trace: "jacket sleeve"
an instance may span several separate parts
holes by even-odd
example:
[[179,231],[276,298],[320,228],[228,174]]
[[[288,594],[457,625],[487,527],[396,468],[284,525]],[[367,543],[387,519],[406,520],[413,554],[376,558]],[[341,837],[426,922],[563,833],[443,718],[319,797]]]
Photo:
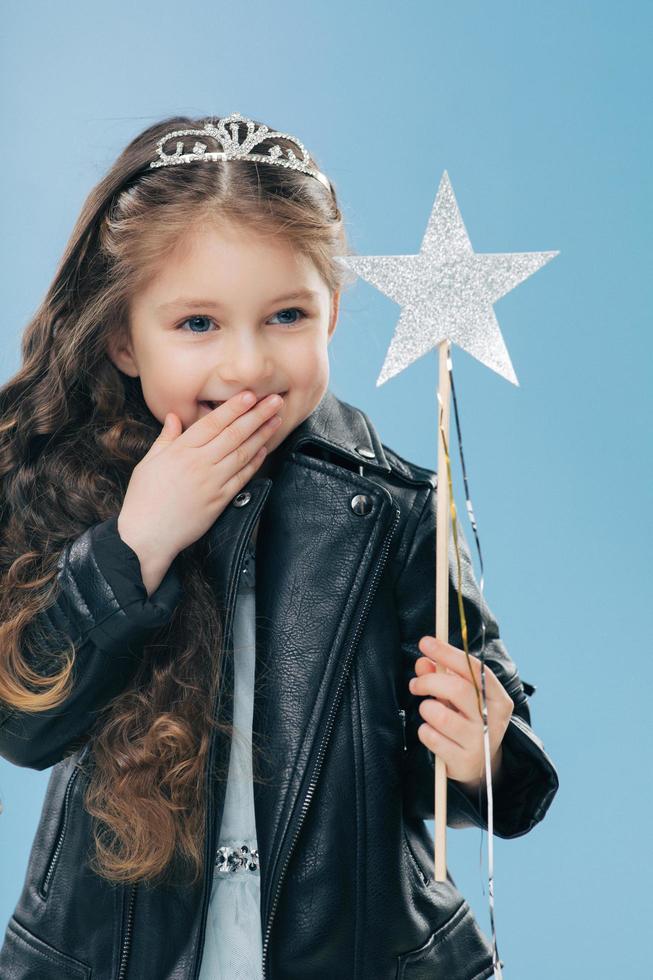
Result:
[[[500,637],[497,623],[481,594],[476,582],[467,542],[458,521],[458,543],[460,554],[462,595],[470,654],[479,657],[482,644],[482,615],[485,622],[485,664],[498,678],[514,702],[513,713],[503,739],[502,767],[493,786],[494,834],[504,839],[524,835],[544,817],[558,789],[557,772],[540,739],[532,730],[527,691],[532,694],[536,688],[522,680]],[[424,720],[417,709],[423,697],[410,694],[407,683],[415,673],[414,663],[422,655],[417,645],[423,635],[435,635],[435,587],[437,490],[431,485],[424,495],[418,494],[413,512],[417,509],[419,517],[411,523],[415,529],[407,551],[405,562],[396,582],[396,596],[401,642],[402,687],[398,699],[406,714],[406,741],[404,785],[405,804],[413,813],[426,820],[434,820],[434,754],[418,739],[417,730]],[[481,800],[466,793],[457,781],[447,778],[447,824],[451,827],[479,826],[487,830],[487,799],[483,783]],[[458,606],[457,588],[458,574],[452,533],[449,544],[449,644],[464,650]]]
[[144,642],[150,631],[168,623],[183,593],[178,560],[173,561],[156,591],[149,598],[142,579],[138,555],[120,537],[115,516],[90,527],[64,548],[58,563],[58,589],[56,602],[37,615],[28,628],[37,637],[38,665],[31,644],[28,658],[32,667],[47,676],[49,656],[72,644],[74,650],[73,683],[69,697],[56,708],[37,713],[23,711],[0,702],[0,755],[19,766],[43,771],[64,758],[90,730],[97,712],[126,687],[135,674]]

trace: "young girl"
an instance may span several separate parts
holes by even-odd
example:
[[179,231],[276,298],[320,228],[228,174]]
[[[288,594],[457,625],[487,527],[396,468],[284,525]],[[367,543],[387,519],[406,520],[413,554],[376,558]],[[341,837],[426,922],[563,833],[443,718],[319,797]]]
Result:
[[95,980],[390,980],[401,977],[476,980],[493,975],[491,945],[453,881],[433,879],[433,842],[423,820],[433,819],[434,752],[448,764],[448,825],[487,827],[481,720],[463,646],[456,589],[461,588],[473,666],[479,669],[483,621],[496,835],[507,839],[527,833],[545,814],[558,787],[556,770],[530,726],[529,685],[522,681],[477,586],[466,541],[461,534],[462,577],[450,562],[449,644],[434,640],[436,473],[405,460],[385,445],[368,416],[329,390],[328,346],[336,327],[347,243],[335,190],[297,140],[235,114],[225,119],[167,118],[134,138],[86,201],[51,287],[24,335],[22,368],[0,391],[0,753],[13,764],[52,771],[22,891],[0,950],[2,980],[85,978]]

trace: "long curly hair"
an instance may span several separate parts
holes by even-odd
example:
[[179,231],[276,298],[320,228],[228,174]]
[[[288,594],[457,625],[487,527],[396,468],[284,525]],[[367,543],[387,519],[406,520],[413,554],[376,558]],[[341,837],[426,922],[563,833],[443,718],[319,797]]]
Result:
[[[220,118],[172,116],[149,126],[131,141],[86,199],[49,290],[21,338],[21,368],[0,390],[0,701],[12,711],[39,712],[60,706],[71,690],[76,650],[44,650],[36,623],[57,596],[57,561],[66,545],[91,526],[119,513],[132,471],[160,433],[160,424],[145,404],[139,379],[121,373],[106,354],[110,336],[120,345],[129,335],[129,300],[156,272],[158,266],[198,223],[229,221],[259,232],[275,234],[312,260],[332,293],[352,281],[335,256],[350,253],[336,193],[311,176],[291,168],[234,160],[149,168],[157,141],[171,130],[201,127]],[[192,885],[203,877],[208,749],[215,730],[231,739],[234,729],[213,717],[224,661],[223,623],[205,571],[205,535],[178,555],[184,593],[169,623],[149,635],[130,685],[101,710],[82,744],[91,743],[89,778],[83,803],[94,819],[93,871],[112,882],[156,881],[168,876],[178,862],[190,871]],[[271,142],[294,146],[277,136]],[[267,152],[267,139],[256,152]],[[210,775],[225,780],[225,771]]]

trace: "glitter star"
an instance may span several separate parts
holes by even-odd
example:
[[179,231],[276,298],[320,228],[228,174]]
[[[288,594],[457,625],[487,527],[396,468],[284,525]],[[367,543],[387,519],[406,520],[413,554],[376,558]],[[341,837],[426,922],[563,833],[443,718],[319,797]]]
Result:
[[512,253],[474,253],[458,207],[446,170],[441,180],[419,254],[391,256],[339,256],[339,260],[399,304],[402,311],[376,385],[380,385],[445,340],[451,341],[514,384],[518,383],[492,304],[556,256],[559,251]]

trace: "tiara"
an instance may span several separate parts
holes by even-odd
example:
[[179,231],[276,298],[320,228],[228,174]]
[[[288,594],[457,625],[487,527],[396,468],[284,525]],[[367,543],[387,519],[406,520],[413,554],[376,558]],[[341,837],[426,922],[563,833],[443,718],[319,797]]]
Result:
[[[236,112],[220,120],[217,125],[207,121],[202,129],[175,130],[166,134],[157,142],[156,149],[159,159],[150,162],[150,168],[177,165],[197,160],[220,160],[239,159],[272,164],[301,171],[317,178],[331,193],[332,189],[330,182],[324,174],[309,165],[309,154],[301,142],[291,135],[274,131],[263,125],[257,128],[255,122]],[[178,139],[175,152],[170,154],[164,152],[163,147],[171,138],[184,136],[207,137],[219,142],[223,151],[208,151],[206,142],[195,141],[192,152],[183,153],[183,141]],[[274,137],[281,137],[291,140],[302,153],[301,160],[289,147],[286,151],[288,157],[283,157],[284,149],[278,144],[273,145],[266,154],[249,152],[264,140]],[[247,134],[242,143],[238,142],[238,122],[245,122],[247,126]],[[231,134],[227,131],[227,124],[230,124]]]

